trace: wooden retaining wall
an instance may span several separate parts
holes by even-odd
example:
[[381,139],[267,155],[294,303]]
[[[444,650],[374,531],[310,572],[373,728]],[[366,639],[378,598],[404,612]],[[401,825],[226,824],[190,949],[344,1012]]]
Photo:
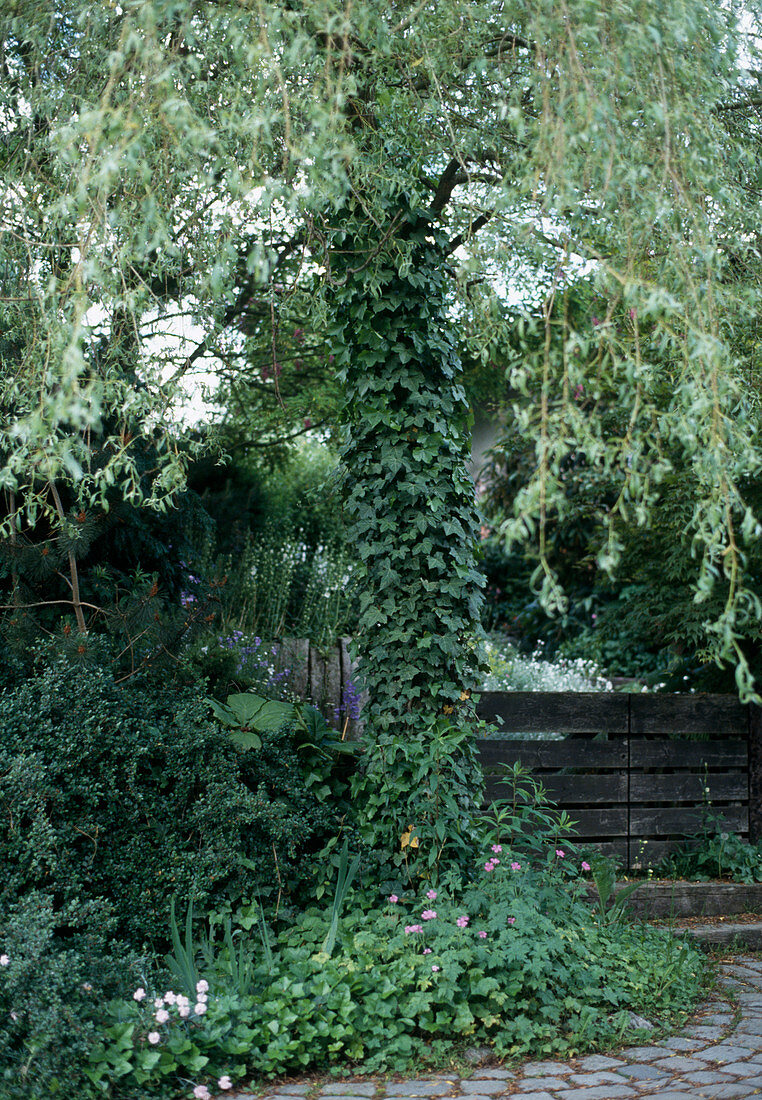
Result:
[[734,696],[582,693],[483,693],[477,712],[506,733],[562,734],[565,740],[489,739],[480,743],[480,755],[487,779],[487,801],[506,797],[510,791],[500,780],[501,765],[522,761],[543,784],[551,797],[576,821],[580,837],[631,867],[654,865],[683,838],[699,830],[705,817],[705,780],[712,807],[726,830],[759,839],[762,800],[759,708],[741,705]]

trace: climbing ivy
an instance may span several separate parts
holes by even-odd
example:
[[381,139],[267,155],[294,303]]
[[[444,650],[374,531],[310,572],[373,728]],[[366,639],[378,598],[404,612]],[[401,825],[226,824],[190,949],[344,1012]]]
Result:
[[[405,213],[405,227],[385,254],[376,253],[370,274],[366,257],[374,255],[364,223],[347,218],[335,241],[331,272],[336,282],[333,340],[345,396],[345,442],[343,447],[345,514],[360,563],[360,622],[356,641],[363,685],[370,695],[366,715],[370,733],[361,780],[370,840],[380,841],[374,818],[404,834],[410,826],[431,834],[428,856],[433,859],[451,833],[459,833],[466,809],[474,804],[480,782],[472,738],[462,734],[474,722],[470,698],[479,664],[479,624],[483,579],[477,563],[478,525],[473,482],[465,464],[470,442],[467,404],[446,299],[446,238],[424,213],[397,207],[396,221]],[[447,758],[446,776],[435,761]]]

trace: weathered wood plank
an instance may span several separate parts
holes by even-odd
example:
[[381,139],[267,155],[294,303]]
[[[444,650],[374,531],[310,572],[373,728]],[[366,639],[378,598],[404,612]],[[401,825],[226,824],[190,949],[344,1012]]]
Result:
[[632,769],[643,768],[662,768],[660,767],[702,769],[705,763],[709,768],[746,768],[748,759],[747,740],[708,741],[702,742],[679,740],[648,740],[633,738],[630,745],[630,761]]
[[749,724],[749,760],[748,771],[750,819],[749,824],[750,838],[753,843],[758,843],[762,838],[762,708],[750,703]]
[[628,729],[628,696],[620,694],[596,693],[516,692],[497,693],[483,692],[476,708],[479,717],[494,723],[504,732],[530,732],[571,734],[605,732],[626,734]]
[[[701,829],[703,818],[703,810],[686,807],[654,807],[632,806],[630,810],[630,834],[632,838],[643,837],[664,837],[672,835],[690,835]],[[748,832],[748,806],[715,808],[716,816],[722,820],[727,831]]]
[[[630,798],[633,803],[642,802],[685,802],[702,804],[705,779],[704,772],[687,773],[678,772],[673,774],[632,774],[630,780]],[[746,802],[748,798],[748,784],[745,772],[727,773],[711,772],[708,777],[709,793],[708,797],[712,801],[739,801]]]
[[[599,852],[605,856],[614,860],[620,866],[624,867],[628,866],[628,841],[623,837],[622,839],[607,841],[597,841],[589,842],[589,848],[593,851]],[[586,842],[583,847],[588,848],[588,843]]]
[[684,695],[654,694],[650,695],[631,695],[631,732],[636,735],[662,734],[668,736],[684,733],[734,737],[746,736],[748,722],[748,710],[732,695]]
[[309,695],[314,706],[322,711],[324,707],[326,694],[325,688],[326,672],[326,663],[324,657],[314,645],[310,644],[309,649]]
[[305,700],[308,696],[309,658],[309,644],[308,639],[284,638],[280,646],[280,653],[283,667],[291,670],[287,681],[298,699]]
[[520,760],[529,769],[592,768],[621,768],[627,765],[627,742],[623,739],[608,741],[539,741],[500,739],[479,739],[478,744],[479,757],[483,767],[491,767],[501,763],[512,764]]
[[[597,803],[624,803],[627,799],[627,777],[625,773],[609,773],[600,775],[560,775],[544,774],[535,776],[545,789],[549,797],[558,803],[560,808]],[[509,782],[501,782],[499,778],[487,775],[486,784],[486,797],[490,800],[510,798],[513,785]]]
[[569,816],[575,823],[575,829],[580,838],[596,838],[608,839],[616,837],[626,837],[628,830],[628,820],[627,807],[600,808],[593,809],[576,807],[568,810]]

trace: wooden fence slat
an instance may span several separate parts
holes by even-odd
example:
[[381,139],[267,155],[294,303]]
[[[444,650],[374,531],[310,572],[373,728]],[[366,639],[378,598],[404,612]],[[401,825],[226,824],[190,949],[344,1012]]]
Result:
[[700,742],[681,740],[644,740],[633,738],[630,745],[630,764],[633,769],[664,767],[700,769],[705,763],[708,767],[737,768],[747,768],[748,750],[746,741],[737,740]]
[[619,807],[591,809],[569,808],[568,812],[569,816],[575,823],[575,829],[579,836],[584,838],[599,837],[603,838],[626,837],[628,832],[628,819],[627,806]]
[[[535,776],[545,789],[548,796],[565,807],[577,804],[586,805],[590,803],[627,803],[627,776],[623,773],[609,773],[598,775],[557,775],[547,774]],[[490,800],[510,797],[513,784],[503,782],[497,777],[488,774],[486,778],[486,795]]]
[[627,764],[627,742],[622,739],[611,741],[525,741],[505,739],[485,739],[478,741],[479,758],[483,766],[493,766],[502,763],[512,764],[517,761],[532,769],[573,767],[580,768],[621,768]]
[[[633,803],[642,802],[685,802],[702,804],[705,776],[703,772],[681,773],[671,774],[632,774],[630,778],[630,798]],[[747,780],[745,773],[709,773],[709,801],[748,801]]]
[[[691,834],[700,830],[704,817],[701,808],[675,807],[654,807],[630,806],[630,836],[634,838],[646,836],[664,837],[673,834]],[[731,806],[716,808],[717,817],[722,819],[728,832],[748,832],[748,806],[737,807]]]
[[661,734],[668,736],[684,733],[737,737],[746,735],[748,718],[746,707],[733,697],[720,695],[668,695],[630,695],[631,715],[631,732],[635,735]]
[[479,717],[496,724],[505,732],[552,732],[564,734],[606,732],[626,734],[628,730],[628,696],[621,694],[597,693],[514,692],[508,693],[483,692],[476,706]]

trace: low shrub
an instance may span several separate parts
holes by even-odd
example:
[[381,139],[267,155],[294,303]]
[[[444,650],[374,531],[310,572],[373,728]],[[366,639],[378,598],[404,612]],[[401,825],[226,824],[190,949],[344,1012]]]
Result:
[[98,1035],[98,1026],[104,1000],[125,992],[139,972],[139,960],[123,948],[115,957],[107,940],[112,921],[103,902],[72,902],[61,907],[50,894],[32,891],[17,902],[0,909],[0,1093],[4,1100],[20,1097],[84,1096],[88,1085],[83,1072]]
[[659,929],[600,924],[571,882],[563,849],[548,851],[530,863],[498,843],[479,856],[477,871],[463,879],[454,871],[435,888],[424,883],[418,891],[391,895],[381,904],[351,894],[333,946],[331,932],[332,909],[310,909],[272,944],[264,930],[234,937],[193,983],[167,991],[138,989],[132,999],[113,1004],[106,1039],[93,1054],[91,1074],[96,1083],[120,1077],[114,1096],[128,1096],[134,1082],[152,1094],[165,1092],[178,1078],[215,1091],[219,1081],[328,1069],[335,1073],[393,1071],[435,1064],[456,1044],[491,1043],[499,1056],[570,1054],[616,1042],[631,1028],[631,1011],[660,1024],[689,1009],[701,990],[704,965],[698,952]]
[[114,918],[114,936],[136,945],[153,942],[167,926],[170,897],[195,898],[200,907],[233,903],[258,891],[267,896],[292,893],[308,875],[303,855],[336,831],[336,813],[323,786],[314,784],[315,767],[330,771],[331,761],[300,755],[297,731],[287,727],[263,734],[259,750],[241,748],[210,716],[209,706],[195,688],[132,682],[121,685],[102,667],[82,668],[61,660],[40,667],[26,683],[0,696],[0,857],[5,872],[0,887],[0,905],[7,905],[35,888],[47,892],[61,911],[72,902],[102,900],[104,911]]

